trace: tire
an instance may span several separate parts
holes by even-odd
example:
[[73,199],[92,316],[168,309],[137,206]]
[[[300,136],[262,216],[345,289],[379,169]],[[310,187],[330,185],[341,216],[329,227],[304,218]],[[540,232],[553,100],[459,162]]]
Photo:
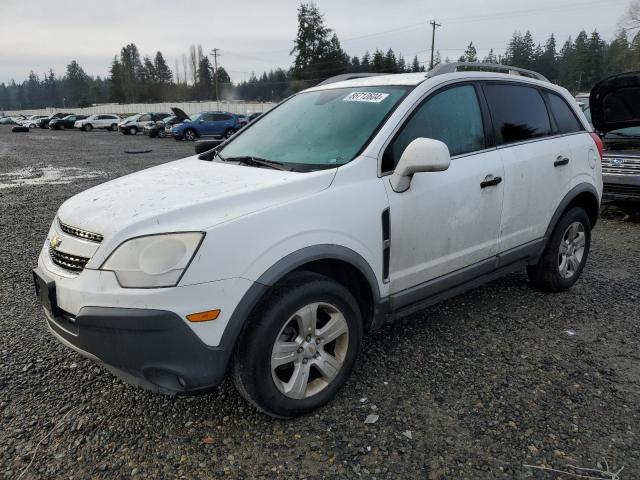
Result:
[[113,124],[110,126],[110,130],[115,132],[116,130],[117,132],[118,128],[117,124]]
[[554,292],[559,292],[567,290],[573,286],[579,278],[586,263],[590,248],[591,234],[591,223],[585,210],[579,207],[575,207],[563,214],[552,233],[541,257],[536,265],[528,266],[527,271],[531,283],[536,287],[543,290]]
[[82,126],[82,130],[86,132],[91,131],[93,128],[94,127],[90,124],[86,124]]
[[128,134],[135,135],[138,133],[138,128],[134,126],[130,127],[127,129]]
[[183,139],[189,141],[195,141],[195,140],[197,136],[196,131],[190,128],[189,128],[185,130],[183,135]]
[[228,138],[227,139],[234,135],[237,132],[233,129],[227,129],[224,134],[224,138]]
[[163,129],[162,131],[159,131],[157,135],[158,138],[166,138],[166,134]]
[[[243,397],[268,415],[279,418],[290,418],[309,413],[330,401],[346,381],[353,369],[361,345],[363,328],[361,315],[357,302],[348,290],[338,283],[322,275],[308,272],[297,272],[275,286],[260,303],[249,319],[235,349],[232,369],[235,385]],[[332,328],[337,336],[329,341],[321,336],[325,328]],[[278,342],[282,344],[284,357],[278,360],[274,350]],[[311,327],[310,334],[302,335],[303,324]],[[297,314],[312,311],[316,313],[304,317]],[[275,367],[271,362],[281,363]]]

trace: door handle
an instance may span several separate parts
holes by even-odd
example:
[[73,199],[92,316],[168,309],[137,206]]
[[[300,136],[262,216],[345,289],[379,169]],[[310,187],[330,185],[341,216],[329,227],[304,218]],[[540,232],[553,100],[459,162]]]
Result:
[[481,182],[480,187],[484,188],[497,185],[502,182],[502,178],[499,176],[494,177],[493,175],[486,175],[485,180]]
[[568,164],[570,160],[568,157],[564,157],[560,155],[560,156],[557,157],[556,161],[554,161],[554,167],[563,166]]

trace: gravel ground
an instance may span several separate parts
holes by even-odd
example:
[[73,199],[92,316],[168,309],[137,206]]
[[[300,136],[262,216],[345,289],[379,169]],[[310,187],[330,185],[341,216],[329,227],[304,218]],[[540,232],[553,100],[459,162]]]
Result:
[[[639,413],[640,409],[640,223],[602,219],[594,232],[591,256],[580,282],[568,293],[549,295],[531,289],[524,274],[515,274],[423,311],[366,338],[356,371],[337,399],[315,414],[292,421],[276,421],[259,413],[241,399],[228,381],[209,395],[172,398],[147,392],[120,382],[102,368],[60,345],[48,334],[32,290],[30,271],[57,207],[69,196],[113,177],[191,154],[193,144],[105,132],[39,131],[13,135],[8,127],[0,127],[0,302],[4,314],[0,320],[0,478],[17,478],[34,458],[23,478],[299,478],[542,479],[571,478],[528,468],[523,464],[595,467],[606,458],[612,470],[624,467],[619,479],[640,479]],[[152,148],[152,154],[128,155],[124,150]],[[363,423],[369,414],[380,415],[376,424]],[[76,178],[70,183],[59,177],[60,170]],[[19,174],[23,185],[10,187]],[[42,174],[48,182],[28,180]]]

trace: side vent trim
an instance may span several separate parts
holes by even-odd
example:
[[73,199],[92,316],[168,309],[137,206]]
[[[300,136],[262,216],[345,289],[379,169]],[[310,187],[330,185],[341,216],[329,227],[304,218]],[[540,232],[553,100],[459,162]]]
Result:
[[382,243],[383,265],[383,282],[388,284],[389,280],[389,272],[390,250],[390,209],[388,208],[382,212]]

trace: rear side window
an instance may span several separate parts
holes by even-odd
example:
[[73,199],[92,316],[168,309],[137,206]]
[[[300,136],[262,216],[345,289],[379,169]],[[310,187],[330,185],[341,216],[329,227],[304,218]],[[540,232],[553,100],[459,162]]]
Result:
[[463,85],[458,87],[449,88],[430,97],[425,103],[418,107],[412,116],[403,127],[393,142],[386,150],[383,160],[383,171],[392,170],[398,162],[406,147],[414,140],[421,137],[439,140],[448,146],[451,156],[459,155],[485,149],[484,129],[480,107],[474,86],[470,85]]
[[556,123],[557,133],[563,134],[576,132],[584,130],[582,126],[576,117],[574,113],[565,100],[555,93],[549,92],[544,92],[550,109]]
[[529,140],[551,135],[551,127],[548,113],[542,97],[537,89],[525,86],[509,84],[486,84],[485,93],[489,106],[493,121],[496,137],[496,143],[499,145]]

